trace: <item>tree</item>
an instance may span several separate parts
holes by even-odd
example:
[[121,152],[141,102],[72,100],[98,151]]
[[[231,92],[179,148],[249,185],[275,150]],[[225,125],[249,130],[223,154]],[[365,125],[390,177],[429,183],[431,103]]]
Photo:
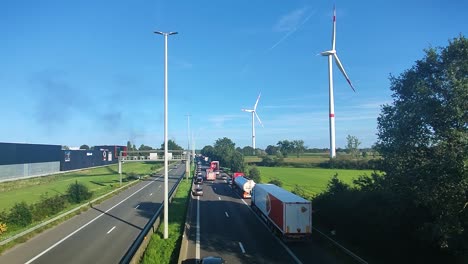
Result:
[[265,150],[268,155],[275,155],[278,150],[278,147],[272,145],[268,145],[266,149]]
[[69,146],[65,145],[63,145],[62,148],[62,150],[69,150],[70,149]]
[[241,153],[245,156],[252,156],[254,153],[254,149],[250,146],[246,146],[242,149]]
[[361,143],[356,136],[354,136],[348,135],[346,139],[347,140],[347,144],[346,146],[347,152],[356,157],[358,156],[359,150],[359,146]]
[[304,141],[302,140],[293,140],[292,143],[293,147],[292,145],[293,150],[297,157],[300,157],[300,154],[304,153],[305,149],[306,149],[304,145]]
[[283,141],[279,141],[277,144],[279,151],[284,155],[282,156],[287,157],[289,153],[292,153],[293,149],[294,148],[293,143],[288,140],[281,140]]
[[213,158],[214,150],[214,148],[210,145],[206,145],[208,146],[203,147],[201,151],[201,154],[204,156],[208,157]]
[[[153,150],[153,148],[149,146],[147,146],[143,144],[142,143],[138,150],[142,151],[149,150]],[[170,146],[169,143],[168,146]]]
[[[176,144],[174,140],[169,139],[168,142],[168,150],[182,150],[184,149],[180,146]],[[163,150],[164,150],[164,142],[163,142],[160,149]]]
[[448,47],[427,49],[423,60],[418,60],[414,66],[397,77],[390,77],[393,102],[389,105],[384,105],[378,120],[378,136],[377,149],[383,158],[382,162],[389,188],[398,195],[417,212],[421,212],[416,219],[411,219],[419,239],[432,246],[437,245],[451,251],[468,255],[468,215],[466,203],[468,199],[468,171],[466,171],[468,152],[468,41],[463,35],[450,41]]
[[88,150],[91,148],[87,145],[85,144],[83,145],[81,145],[79,149]]
[[261,179],[260,172],[256,166],[254,166],[250,168],[248,173],[250,180],[251,178],[254,182],[259,183],[261,182]]
[[132,145],[130,141],[127,141],[127,150],[130,151],[132,150]]
[[231,139],[225,137],[217,140],[216,141],[214,145],[214,159],[220,161],[221,165],[224,166],[228,166],[229,163],[230,165],[230,161],[235,151],[235,143],[233,143]]
[[244,157],[240,152],[236,151],[235,151],[232,157],[231,161],[230,168],[232,172],[243,172],[245,168],[244,161]]

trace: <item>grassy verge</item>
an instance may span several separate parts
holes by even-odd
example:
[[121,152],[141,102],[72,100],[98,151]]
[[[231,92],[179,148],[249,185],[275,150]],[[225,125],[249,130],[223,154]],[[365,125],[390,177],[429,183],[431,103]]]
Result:
[[[68,186],[76,181],[87,186],[92,193],[97,197],[120,187],[120,177],[118,173],[118,165],[111,165],[111,166],[53,175],[28,179],[0,183],[0,211],[9,210],[15,203],[25,201],[28,205],[39,201],[41,196],[46,193],[50,195],[62,195],[66,193]],[[163,163],[128,163],[123,165],[123,177],[130,173],[143,175],[151,173],[151,167],[156,166],[161,167]]]
[[313,196],[325,191],[328,183],[335,173],[338,173],[339,179],[344,182],[352,185],[352,180],[363,174],[370,175],[374,171],[370,170],[359,170],[337,169],[307,168],[296,168],[274,167],[259,167],[262,182],[266,183],[275,178],[280,180],[283,184],[282,188],[290,191],[294,190],[296,185],[302,187],[307,195]]
[[180,249],[181,241],[186,214],[188,201],[191,185],[191,178],[188,182],[184,179],[180,184],[176,194],[171,203],[169,209],[169,224],[168,228],[169,232],[169,238],[164,240],[163,235],[164,225],[162,222],[156,233],[152,234],[151,239],[145,252],[142,263],[146,264],[153,263],[161,264],[166,263],[177,263]]

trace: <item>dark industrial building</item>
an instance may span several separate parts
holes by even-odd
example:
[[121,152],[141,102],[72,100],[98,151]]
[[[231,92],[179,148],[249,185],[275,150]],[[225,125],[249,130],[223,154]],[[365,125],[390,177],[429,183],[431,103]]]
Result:
[[120,151],[126,151],[126,147],[114,145],[95,146],[92,150],[62,150],[62,146],[58,145],[27,144],[17,143],[0,143],[0,181],[40,176],[47,175],[64,171],[73,170],[106,165],[117,163]]

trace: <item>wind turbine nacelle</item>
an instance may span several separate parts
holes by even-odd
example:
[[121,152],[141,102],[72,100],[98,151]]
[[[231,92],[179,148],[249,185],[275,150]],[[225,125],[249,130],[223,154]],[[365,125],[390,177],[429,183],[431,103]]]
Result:
[[319,53],[323,56],[325,56],[334,55],[336,52],[336,50],[328,50],[330,51],[326,51]]

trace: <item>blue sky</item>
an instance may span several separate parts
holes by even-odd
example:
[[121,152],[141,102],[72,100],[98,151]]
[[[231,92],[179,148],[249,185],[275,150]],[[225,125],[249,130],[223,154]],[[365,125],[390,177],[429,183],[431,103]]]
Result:
[[375,144],[380,105],[391,102],[388,74],[398,75],[413,65],[414,61],[423,57],[425,48],[448,45],[448,40],[467,32],[468,24],[466,17],[468,1],[298,1],[251,1],[247,0],[225,1],[102,1],[2,0],[0,4],[0,85],[2,108],[2,126],[0,130],[0,142],[21,142],[77,146],[81,145],[126,144],[127,139],[137,144],[159,146],[163,141],[163,76],[164,41],[162,36],[153,34],[155,30],[180,32],[169,38],[169,138],[187,147],[187,114],[191,115],[191,128],[197,149],[212,143],[219,138],[228,137],[241,147],[251,145],[251,116],[240,108],[252,108],[258,94],[262,93],[257,111],[265,127],[256,124],[257,147],[264,148],[285,139],[302,139],[308,147],[329,147],[328,116],[328,73],[327,58],[316,55],[331,48],[332,9],[335,2],[337,11],[337,52],[356,89],[355,94],[334,66],[336,131],[337,147],[344,147],[347,134],[358,136],[364,147]]

